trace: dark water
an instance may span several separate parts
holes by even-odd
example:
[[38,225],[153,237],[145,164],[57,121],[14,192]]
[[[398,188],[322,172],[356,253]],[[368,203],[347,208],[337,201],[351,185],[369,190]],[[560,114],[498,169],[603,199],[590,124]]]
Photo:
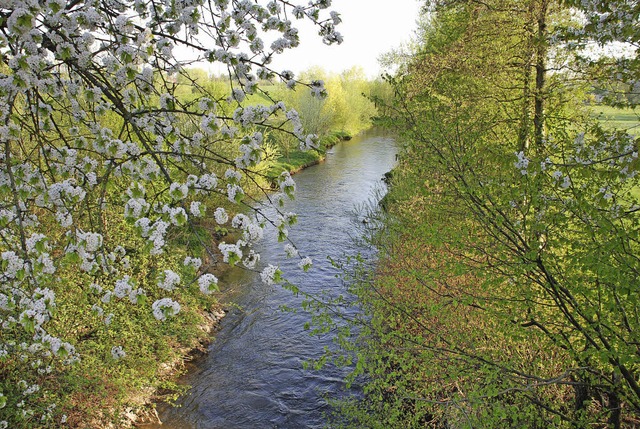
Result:
[[[305,370],[301,366],[306,360],[320,357],[325,346],[331,346],[331,337],[310,336],[303,326],[310,316],[303,311],[291,312],[280,311],[282,306],[299,307],[301,299],[279,286],[266,286],[252,273],[234,269],[224,281],[225,302],[234,302],[207,354],[182,380],[193,387],[178,402],[179,407],[161,406],[159,412],[163,425],[157,428],[314,428],[323,427],[328,406],[325,397],[338,398],[353,393],[346,390],[343,381],[344,369],[328,366],[319,371]],[[297,185],[296,199],[288,203],[285,209],[297,213],[299,222],[292,228],[289,235],[303,256],[310,256],[315,266],[305,274],[295,266],[300,259],[285,260],[282,243],[277,243],[275,234],[269,233],[256,247],[262,255],[262,262],[282,266],[288,280],[309,293],[328,292],[333,295],[344,293],[344,286],[327,257],[338,259],[364,250],[354,240],[360,232],[361,216],[356,209],[370,201],[382,185],[381,177],[394,165],[396,147],[392,137],[373,130],[338,145],[331,150],[324,163],[307,169],[294,177]]]

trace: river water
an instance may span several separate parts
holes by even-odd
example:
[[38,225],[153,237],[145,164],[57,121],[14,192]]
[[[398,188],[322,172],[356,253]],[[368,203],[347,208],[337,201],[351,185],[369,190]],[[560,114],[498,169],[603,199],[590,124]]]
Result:
[[[178,407],[163,405],[158,408],[163,425],[157,428],[195,429],[234,428],[318,428],[324,425],[328,408],[326,398],[338,398],[355,393],[346,389],[342,380],[346,370],[329,365],[318,371],[303,370],[303,361],[320,357],[325,346],[331,347],[331,337],[310,336],[303,328],[310,316],[299,308],[302,299],[279,286],[265,286],[256,274],[234,269],[221,282],[223,301],[231,308],[209,348],[209,353],[198,360],[182,381],[192,387],[177,403]],[[287,279],[304,291],[316,294],[327,292],[334,296],[345,292],[344,285],[328,258],[340,259],[347,255],[370,251],[353,240],[361,234],[362,216],[358,209],[377,197],[383,184],[381,178],[394,165],[396,146],[392,137],[377,130],[371,130],[332,148],[323,163],[306,169],[295,176],[297,188],[295,200],[287,203],[285,210],[298,213],[298,224],[291,229],[289,236],[298,248],[302,256],[311,256],[314,266],[306,274],[296,267],[298,260],[285,260],[282,243],[278,243],[274,233],[265,233],[265,238],[255,246],[262,255],[262,262],[282,266]],[[295,312],[281,310],[283,306],[300,309]]]

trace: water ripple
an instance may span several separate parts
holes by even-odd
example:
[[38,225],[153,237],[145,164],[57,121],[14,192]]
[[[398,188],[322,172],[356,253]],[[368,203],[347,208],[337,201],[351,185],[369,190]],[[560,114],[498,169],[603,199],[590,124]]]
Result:
[[[210,351],[182,381],[193,386],[178,402],[178,407],[158,407],[163,424],[157,428],[201,429],[230,428],[322,428],[327,407],[326,396],[338,397],[352,393],[346,390],[343,381],[345,370],[328,366],[320,371],[306,371],[302,369],[303,360],[320,357],[325,346],[331,346],[330,337],[312,337],[302,328],[309,316],[302,311],[294,313],[280,311],[281,306],[299,306],[301,300],[282,288],[262,285],[251,273],[233,273],[235,287],[229,296],[241,309],[232,311],[223,319],[220,330],[210,347]],[[298,191],[295,200],[285,209],[298,213],[300,223],[289,234],[303,256],[310,256],[314,262],[313,270],[288,278],[302,289],[312,293],[327,291],[339,294],[345,291],[327,257],[340,258],[345,254],[354,254],[361,250],[352,239],[358,235],[358,218],[353,209],[373,198],[375,188],[380,186],[382,176],[393,166],[396,151],[393,139],[377,132],[371,132],[335,146],[325,163],[307,169],[295,177]],[[282,265],[285,269],[295,267],[292,262],[283,259],[282,249],[273,234],[268,234],[258,248],[264,262]]]

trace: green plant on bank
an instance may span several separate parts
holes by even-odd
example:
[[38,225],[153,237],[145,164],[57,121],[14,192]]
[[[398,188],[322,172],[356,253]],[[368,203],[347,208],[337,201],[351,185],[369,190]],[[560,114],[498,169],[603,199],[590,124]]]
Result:
[[[276,183],[276,180],[283,171],[287,171],[293,173],[297,172],[306,167],[316,164],[324,159],[324,155],[326,151],[337,144],[341,141],[351,139],[350,135],[344,132],[332,132],[320,137],[317,150],[311,151],[302,151],[296,148],[290,148],[286,151],[280,149],[281,156],[278,151],[276,154],[280,156],[274,156],[272,161],[268,162],[265,168],[266,170],[265,175],[268,182]],[[289,143],[275,143],[273,147],[282,148]]]
[[320,68],[314,68],[302,73],[301,78],[313,81],[323,80],[329,95],[324,99],[313,98],[307,92],[299,90],[289,91],[284,84],[270,86],[268,93],[282,98],[300,114],[304,128],[319,137],[317,148],[312,151],[304,151],[299,149],[299,142],[285,134],[269,134],[269,142],[273,145],[275,156],[266,162],[266,180],[273,183],[283,171],[294,173],[305,167],[318,163],[324,158],[324,152],[342,140],[346,140],[372,126],[372,119],[378,112],[371,98],[376,95],[388,100],[388,85],[380,81],[370,81],[365,78],[362,69],[354,68],[337,75],[328,75]]
[[[40,384],[42,389],[50,392],[47,399],[57,401],[57,411],[65,414],[67,423],[72,426],[99,425],[109,421],[118,422],[125,407],[141,408],[146,405],[147,398],[155,389],[166,384],[167,377],[176,376],[171,372],[184,350],[194,348],[207,337],[207,331],[203,328],[208,322],[204,315],[216,300],[202,295],[195,282],[195,273],[182,266],[182,261],[187,254],[205,254],[195,235],[170,237],[176,249],[171,255],[149,256],[145,241],[136,235],[134,227],[122,221],[116,207],[105,209],[102,220],[105,231],[104,243],[116,242],[128,250],[127,257],[118,262],[123,273],[129,276],[136,288],[152,290],[164,270],[170,269],[180,274],[187,285],[181,291],[181,318],[159,322],[144,306],[159,298],[162,294],[148,293],[137,297],[137,306],[118,302],[116,297],[93,304],[103,296],[102,288],[90,286],[94,277],[72,269],[59,271],[59,279],[52,287],[58,301],[56,312],[57,316],[51,323],[50,330],[52,334],[63,336],[76,345],[76,351],[84,358],[70,367],[52,361],[48,363],[47,376]],[[21,381],[24,377],[22,361],[8,361],[3,365],[3,393],[10,398],[20,395]],[[111,354],[113,346],[126,350],[126,356],[116,362]],[[194,234],[208,235],[203,230]],[[68,266],[72,267],[74,258],[70,259]]]
[[[634,26],[640,12],[636,3],[620,1],[595,2],[493,1],[428,2],[428,16],[423,22],[421,45],[391,82],[397,94],[395,102],[382,108],[386,114],[381,121],[401,133],[403,149],[385,204],[384,225],[372,240],[381,252],[374,278],[357,275],[352,288],[367,316],[351,322],[337,338],[346,355],[332,357],[354,364],[353,380],[362,375],[364,398],[342,404],[344,413],[337,417],[336,426],[383,428],[489,428],[522,427],[531,428],[636,427],[640,417],[638,288],[640,219],[638,215],[638,139],[627,132],[602,126],[593,116],[588,101],[591,90],[604,76],[632,82],[640,77],[637,55],[629,60],[588,59],[577,48],[595,39],[601,42],[621,40],[637,43],[640,35]],[[345,323],[326,317],[326,307],[309,304],[320,309],[318,333],[340,328]],[[590,19],[578,23],[570,6],[582,8]],[[355,329],[360,331],[356,342],[347,335]]]

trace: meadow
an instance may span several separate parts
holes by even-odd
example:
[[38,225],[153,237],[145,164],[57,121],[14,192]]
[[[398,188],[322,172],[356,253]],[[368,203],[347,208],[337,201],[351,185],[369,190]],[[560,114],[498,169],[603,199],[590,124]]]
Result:
[[626,131],[633,135],[640,135],[640,109],[624,108],[619,108],[602,105],[594,105],[593,110],[594,114],[599,120],[604,125],[608,128],[614,128]]

